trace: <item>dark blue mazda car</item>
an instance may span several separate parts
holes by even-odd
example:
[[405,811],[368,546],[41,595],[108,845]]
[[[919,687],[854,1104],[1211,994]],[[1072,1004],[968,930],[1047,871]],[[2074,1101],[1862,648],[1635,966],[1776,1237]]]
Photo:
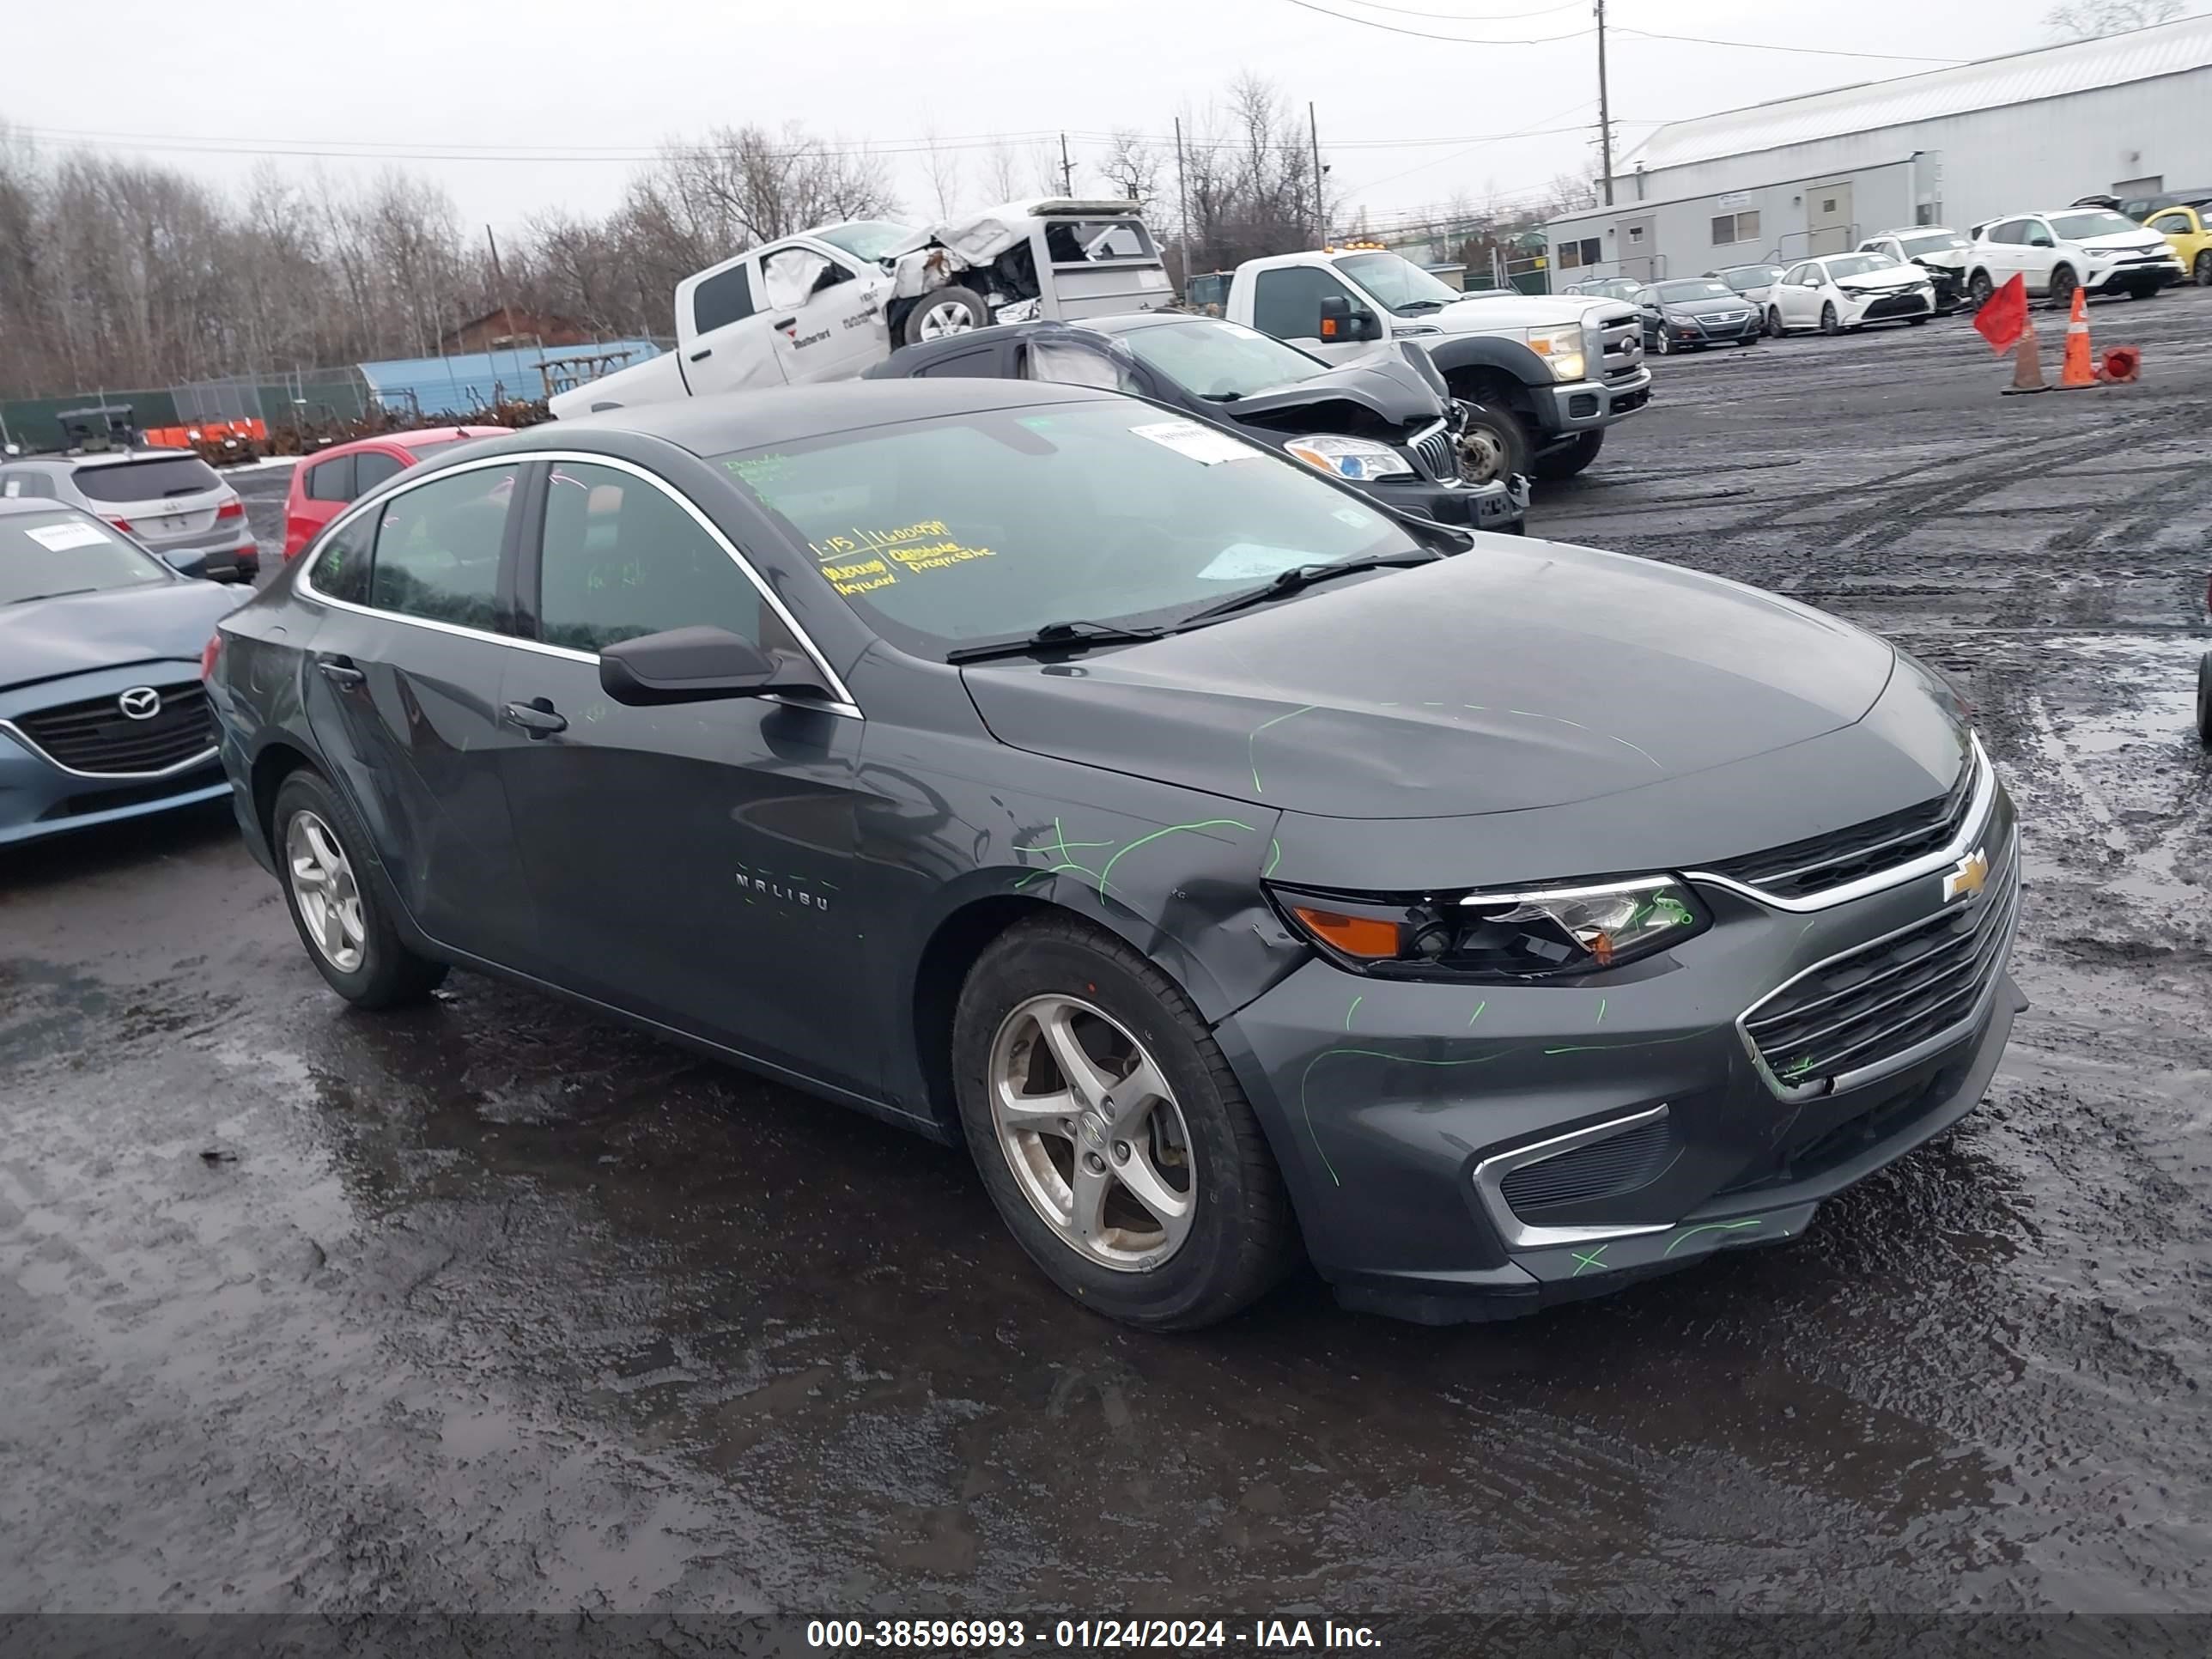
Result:
[[221,798],[227,790],[200,670],[217,621],[249,597],[246,590],[184,577],[124,535],[72,506],[22,497],[0,500],[0,846]]

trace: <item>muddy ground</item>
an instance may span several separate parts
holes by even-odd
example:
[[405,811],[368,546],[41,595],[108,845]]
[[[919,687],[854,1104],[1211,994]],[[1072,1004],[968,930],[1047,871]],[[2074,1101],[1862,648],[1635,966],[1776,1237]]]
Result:
[[[1169,1341],[1105,1325],[1047,1287],[1000,1228],[964,1158],[506,987],[461,975],[426,1010],[364,1018],[328,995],[222,811],[77,838],[0,862],[0,1610],[665,1609],[878,1612],[1067,1609],[2212,1608],[2212,1462],[2202,1382],[2212,1326],[2212,767],[2186,729],[2212,527],[2212,292],[2094,309],[2099,340],[2146,348],[2140,388],[2000,399],[2006,373],[1960,319],[1838,340],[1799,339],[1659,364],[1660,397],[1581,482],[1540,495],[1534,527],[1776,586],[1889,632],[1960,677],[2026,819],[2031,884],[2014,972],[2032,1000],[1987,1104],[1955,1134],[1825,1208],[1808,1239],[1510,1325],[1431,1331],[1345,1315],[1305,1281],[1224,1330]],[[283,471],[241,478],[271,543]]]

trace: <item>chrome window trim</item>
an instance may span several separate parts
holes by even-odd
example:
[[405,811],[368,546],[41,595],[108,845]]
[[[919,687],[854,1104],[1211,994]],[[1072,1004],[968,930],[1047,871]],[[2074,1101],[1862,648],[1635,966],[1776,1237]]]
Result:
[[1983,838],[1996,793],[1996,776],[1977,735],[1970,734],[1971,759],[1977,773],[1973,796],[1959,830],[1947,845],[1900,865],[1802,898],[1787,898],[1713,872],[1692,868],[1682,872],[1686,879],[1719,887],[1770,908],[1802,915],[1826,910],[1904,884],[1954,864]]
[[1656,1106],[1486,1158],[1475,1165],[1471,1176],[1479,1201],[1510,1249],[1534,1249],[1662,1232],[1680,1224],[1674,1222],[1618,1225],[1542,1226],[1524,1223],[1513,1212],[1502,1191],[1502,1181],[1513,1171],[1668,1118],[1670,1107],[1663,1103]]
[[1756,1072],[1776,1097],[1794,1103],[1837,1096],[1905,1070],[1971,1035],[1986,1018],[1998,987],[2002,983],[2019,924],[2021,884],[2020,834],[2016,827],[2008,842],[2004,891],[1996,901],[2007,908],[1999,927],[2004,936],[1997,953],[1997,969],[1966,1017],[1896,1054],[1808,1085],[1794,1087],[1784,1082],[1768,1066],[1747,1027],[1761,1009],[1805,977],[1826,969],[1839,960],[1880,945],[1924,927],[1942,914],[1941,908],[1901,927],[1852,945],[1809,965],[1772,989],[1735,1018],[1735,1030]]
[[141,781],[170,776],[199,767],[218,757],[219,746],[212,746],[185,760],[156,770],[133,772],[87,772],[65,765],[40,745],[10,720],[0,719],[0,732],[4,732],[28,750],[32,756],[70,776],[102,781]]
[[730,558],[762,599],[786,626],[832,690],[831,702],[773,693],[758,699],[853,719],[866,718],[849,690],[805,630],[738,549],[684,493],[643,466],[623,459],[587,452],[561,449],[511,453],[475,459],[421,477],[410,478],[396,489],[356,501],[325,526],[299,555],[295,587],[317,603],[351,612],[571,660],[597,665],[599,655],[520,637],[402,613],[334,597],[318,589],[312,581],[313,567],[331,536],[373,508],[379,509],[410,491],[463,473],[497,466],[522,466],[534,461],[599,465],[629,473],[655,487],[678,504]]

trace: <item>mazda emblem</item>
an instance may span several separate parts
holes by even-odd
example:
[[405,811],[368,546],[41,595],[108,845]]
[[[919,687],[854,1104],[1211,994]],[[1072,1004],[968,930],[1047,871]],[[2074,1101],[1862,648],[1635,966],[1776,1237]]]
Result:
[[161,707],[161,694],[154,688],[143,686],[129,689],[119,695],[118,702],[121,713],[127,717],[136,720],[147,720],[157,715]]

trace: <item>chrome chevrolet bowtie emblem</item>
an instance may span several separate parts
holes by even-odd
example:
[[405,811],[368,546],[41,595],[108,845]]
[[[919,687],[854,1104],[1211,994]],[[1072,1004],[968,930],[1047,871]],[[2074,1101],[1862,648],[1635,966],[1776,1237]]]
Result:
[[118,697],[118,704],[122,714],[135,720],[148,720],[158,714],[161,706],[161,699],[158,690],[150,687],[136,687],[125,690]]
[[1984,889],[1989,872],[1989,864],[1984,850],[1978,848],[1961,859],[1945,874],[1943,896],[1945,902],[1968,895],[1979,894]]

